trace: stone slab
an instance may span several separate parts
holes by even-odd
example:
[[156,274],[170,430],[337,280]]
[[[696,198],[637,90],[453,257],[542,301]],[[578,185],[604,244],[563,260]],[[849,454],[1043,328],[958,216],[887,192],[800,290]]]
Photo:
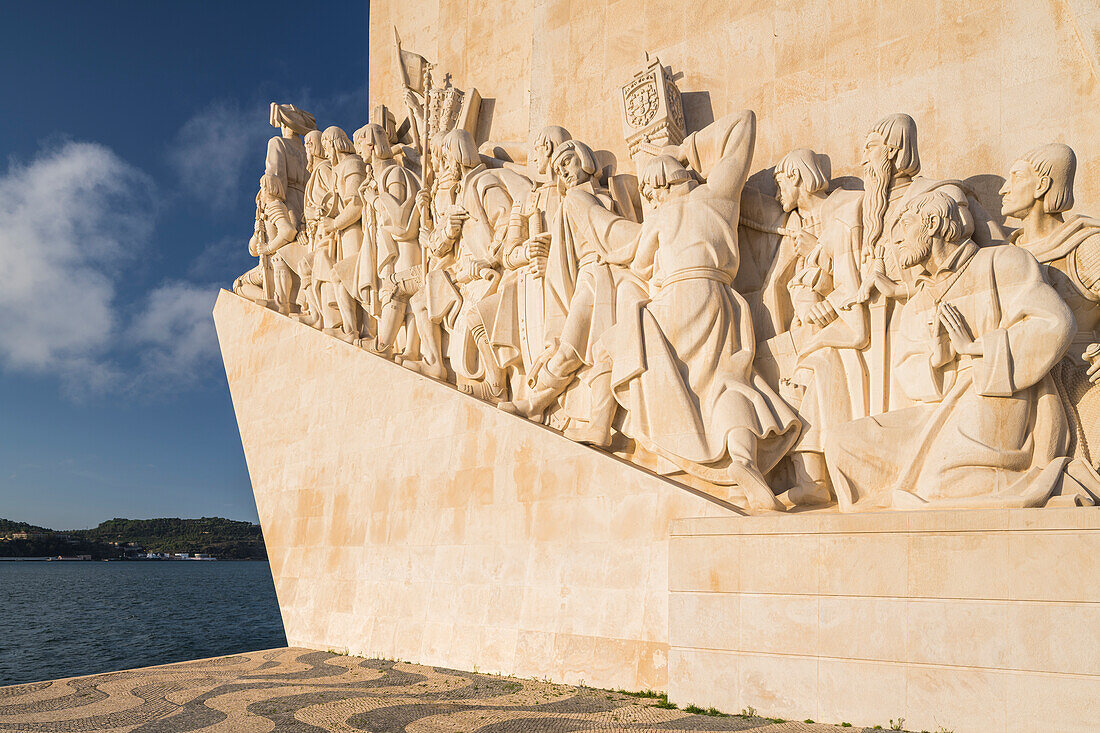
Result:
[[1100,637],[1093,631],[1100,622],[1100,508],[1049,508],[1016,510],[686,519],[673,523],[670,556],[670,699],[679,703],[735,709],[752,706],[773,715],[869,725],[904,716],[907,728],[956,731],[1091,731],[1100,717]]
[[472,397],[223,291],[213,311],[288,641],[294,645],[475,670],[626,689],[665,689],[667,684],[669,520],[730,512],[681,486],[499,410]]

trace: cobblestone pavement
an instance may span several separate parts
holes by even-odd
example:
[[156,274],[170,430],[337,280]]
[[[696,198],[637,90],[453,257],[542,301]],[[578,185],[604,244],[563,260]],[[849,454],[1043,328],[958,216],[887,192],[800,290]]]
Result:
[[493,733],[613,731],[756,731],[760,733],[830,733],[855,729],[829,725],[773,721],[758,717],[697,715],[658,706],[660,700],[588,688],[581,688],[293,648],[283,648],[170,665],[0,688],[0,731],[36,732],[129,731],[144,733],[249,733],[270,731],[308,733],[369,731],[373,733]]

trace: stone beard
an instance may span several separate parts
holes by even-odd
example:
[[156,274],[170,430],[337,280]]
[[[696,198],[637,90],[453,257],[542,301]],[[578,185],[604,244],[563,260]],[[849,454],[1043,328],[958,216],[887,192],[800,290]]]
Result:
[[[916,121],[902,112],[877,120],[863,139],[863,191],[831,179],[829,156],[806,149],[790,151],[768,176],[753,177],[757,117],[750,111],[730,114],[696,131],[687,129],[673,75],[654,59],[624,87],[624,135],[633,160],[620,160],[553,124],[524,145],[476,138],[492,112],[475,89],[460,89],[397,41],[403,99],[385,100],[351,139],[337,126],[319,132],[312,116],[290,105],[271,104],[273,127],[251,252],[261,260],[233,286],[238,294],[510,412],[692,487],[731,508],[754,512],[838,504],[841,510],[1094,505],[1100,490],[1100,222],[1070,211],[1075,163],[1068,146],[1044,146],[1017,160],[1003,190],[1003,212],[1023,224],[1010,240],[965,182],[920,176]],[[390,111],[404,106],[409,117],[399,122]]]

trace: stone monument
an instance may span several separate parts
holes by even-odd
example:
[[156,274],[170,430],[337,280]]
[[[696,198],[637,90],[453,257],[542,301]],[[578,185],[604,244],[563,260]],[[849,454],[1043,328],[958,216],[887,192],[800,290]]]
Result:
[[[736,8],[629,0],[576,5],[548,0],[500,17],[443,0],[371,4],[371,110],[352,137],[288,104],[271,104],[272,138],[249,249],[261,262],[218,300],[215,316],[289,641],[296,644],[612,687],[665,689],[676,702],[781,715],[984,731],[1041,729],[1055,706],[1061,730],[1083,730],[1100,712],[1100,646],[1093,627],[1100,573],[1100,222],[1077,210],[1100,205],[1100,134],[1087,109],[1100,103],[1094,39],[1100,16],[1075,6],[1057,15],[1014,1],[1000,15],[887,2],[870,12],[854,6]],[[1027,27],[1026,42],[994,29]]]

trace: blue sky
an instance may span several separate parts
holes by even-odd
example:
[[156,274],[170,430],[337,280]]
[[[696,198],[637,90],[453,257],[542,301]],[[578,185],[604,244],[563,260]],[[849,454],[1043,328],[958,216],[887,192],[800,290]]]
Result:
[[366,122],[368,6],[365,0],[319,4],[275,2],[7,2],[0,16],[0,138],[7,148],[0,160],[0,489],[0,516],[56,528],[88,527],[112,517],[215,516],[256,520],[256,512],[210,313],[217,292],[254,263],[247,253],[256,184],[264,163],[269,101],[291,102],[314,113],[321,128],[336,123],[351,131]]

